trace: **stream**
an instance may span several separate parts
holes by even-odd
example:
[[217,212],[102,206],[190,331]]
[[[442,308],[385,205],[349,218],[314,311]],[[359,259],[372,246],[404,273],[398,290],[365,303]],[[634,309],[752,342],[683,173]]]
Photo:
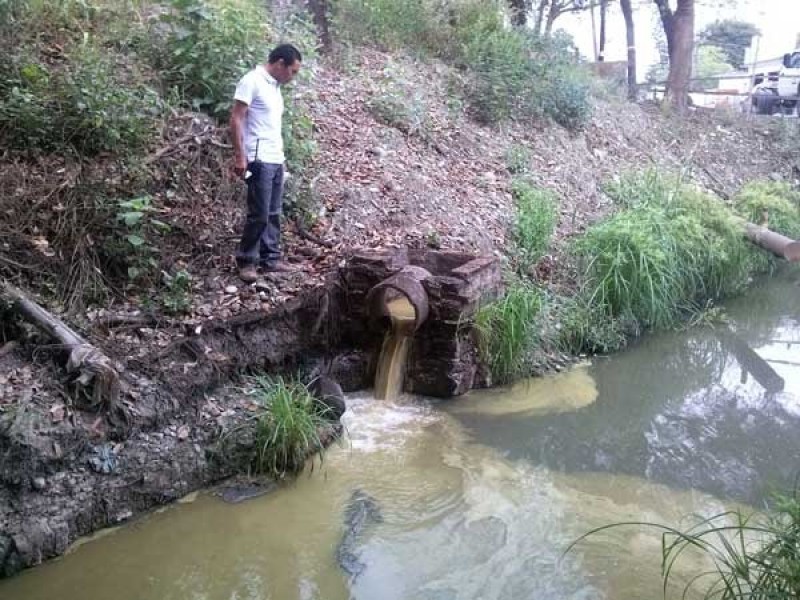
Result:
[[[724,307],[730,324],[649,336],[612,357],[598,357],[558,375],[521,382],[509,388],[480,391],[447,402],[403,395],[395,400],[376,400],[368,393],[351,394],[344,420],[349,434],[345,442],[328,450],[321,465],[268,495],[232,505],[205,491],[120,528],[106,530],[75,545],[68,555],[0,583],[2,600],[341,600],[520,600],[578,599],[641,600],[662,598],[660,533],[643,527],[618,527],[590,536],[565,554],[570,543],[594,528],[621,521],[645,521],[685,527],[694,523],[690,515],[710,516],[730,509],[760,507],[773,491],[789,491],[795,483],[800,445],[800,272],[788,268]],[[692,577],[709,566],[702,557],[690,555],[676,567],[668,597],[679,598]]]

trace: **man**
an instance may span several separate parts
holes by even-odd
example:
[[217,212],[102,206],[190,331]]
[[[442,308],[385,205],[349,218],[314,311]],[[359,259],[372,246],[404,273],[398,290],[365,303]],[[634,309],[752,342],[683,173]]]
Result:
[[281,127],[284,106],[280,86],[292,80],[300,70],[302,59],[300,52],[291,44],[282,44],[271,50],[266,65],[260,65],[242,77],[236,88],[234,105],[230,121],[230,127],[234,150],[234,173],[247,181],[247,216],[237,256],[240,278],[248,284],[258,279],[257,266],[268,272],[293,272],[298,268],[280,259],[280,221],[282,209],[283,167],[284,157]]

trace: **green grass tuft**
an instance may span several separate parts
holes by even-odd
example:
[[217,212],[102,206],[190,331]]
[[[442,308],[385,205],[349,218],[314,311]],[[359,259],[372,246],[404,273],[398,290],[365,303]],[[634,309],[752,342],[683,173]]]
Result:
[[551,316],[556,323],[556,333],[552,336],[555,347],[562,351],[573,355],[588,354],[603,354],[615,351],[625,346],[629,330],[624,322],[608,314],[602,306],[591,306],[585,296],[580,294],[574,297],[556,298]]
[[531,352],[538,342],[539,323],[545,304],[545,296],[542,290],[530,284],[522,282],[514,282],[503,297],[481,308],[477,313],[475,326],[478,337],[481,354],[489,368],[496,383],[503,383],[527,375],[528,360]]
[[324,449],[319,434],[319,429],[328,423],[308,389],[301,383],[280,377],[255,377],[258,408],[255,415],[254,448],[251,464],[252,472],[280,477],[301,472],[305,465],[307,457],[314,452],[320,452],[320,459],[324,458]]
[[750,222],[757,224],[762,224],[766,215],[768,219],[768,225],[770,229],[796,240],[800,237],[800,192],[793,189],[789,183],[783,182],[749,182],[734,198],[737,212]]
[[557,200],[551,192],[535,187],[525,181],[519,180],[512,185],[512,192],[516,205],[516,218],[513,228],[513,236],[519,258],[521,271],[526,271],[538,261],[546,252],[553,234],[557,219]]

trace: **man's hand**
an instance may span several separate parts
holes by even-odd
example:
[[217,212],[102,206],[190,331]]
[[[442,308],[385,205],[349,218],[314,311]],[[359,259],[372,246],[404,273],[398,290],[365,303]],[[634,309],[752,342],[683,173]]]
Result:
[[247,162],[246,158],[242,157],[238,157],[234,159],[234,164],[232,170],[237,177],[242,178],[247,168]]

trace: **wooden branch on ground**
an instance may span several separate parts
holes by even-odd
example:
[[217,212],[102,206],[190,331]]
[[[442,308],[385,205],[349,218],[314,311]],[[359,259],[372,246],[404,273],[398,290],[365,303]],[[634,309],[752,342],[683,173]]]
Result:
[[84,339],[64,322],[48,312],[20,290],[8,283],[0,282],[0,291],[11,299],[15,307],[23,317],[41,330],[57,340],[68,353],[67,372],[74,376],[78,385],[87,388],[91,387],[92,405],[112,409],[116,407],[120,389],[119,374],[108,357]]
[[146,314],[136,315],[112,314],[98,318],[92,325],[93,328],[106,332],[110,331],[113,328],[125,326],[138,327],[145,327],[152,328],[157,326],[159,322],[155,316]]

